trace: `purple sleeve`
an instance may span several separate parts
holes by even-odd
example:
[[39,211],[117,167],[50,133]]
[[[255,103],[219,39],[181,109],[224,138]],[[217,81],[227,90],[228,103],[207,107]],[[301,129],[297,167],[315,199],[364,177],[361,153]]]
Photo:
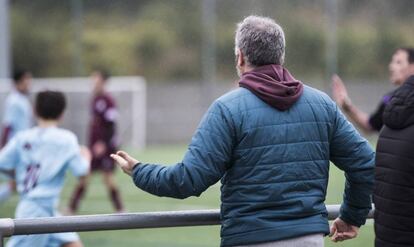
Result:
[[390,94],[383,95],[383,97],[375,112],[372,113],[369,118],[369,123],[372,128],[377,131],[380,131],[383,125],[383,116],[384,110],[386,106],[390,101],[392,96],[391,92]]

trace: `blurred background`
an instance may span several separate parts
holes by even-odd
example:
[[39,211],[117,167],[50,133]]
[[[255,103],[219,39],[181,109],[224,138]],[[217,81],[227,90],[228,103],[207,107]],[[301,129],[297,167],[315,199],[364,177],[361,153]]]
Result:
[[0,58],[3,65],[1,77],[6,77],[14,67],[26,68],[32,71],[35,77],[87,77],[93,68],[106,68],[114,76],[142,76],[147,82],[146,144],[186,143],[190,137],[204,111],[214,98],[234,86],[237,79],[234,67],[234,32],[236,23],[249,14],[265,15],[276,19],[285,29],[287,44],[286,65],[297,78],[329,93],[330,74],[337,73],[350,85],[351,96],[362,109],[369,111],[375,109],[378,97],[391,88],[388,82],[388,63],[395,48],[412,44],[414,33],[412,26],[414,2],[410,0],[254,0],[143,0],[139,1],[127,0],[120,1],[98,0],[36,0],[0,0],[2,6],[0,43],[3,50]]
[[87,77],[93,68],[106,68],[114,76],[142,76],[147,82],[146,144],[158,144],[187,143],[204,111],[214,98],[233,87],[237,79],[234,67],[234,32],[236,24],[249,14],[265,15],[276,19],[285,29],[287,44],[286,65],[297,78],[329,93],[330,76],[337,72],[350,86],[351,96],[363,110],[369,111],[374,109],[380,96],[391,88],[388,82],[388,63],[395,48],[412,44],[414,33],[412,26],[414,2],[410,0],[250,0],[124,0],[120,1],[98,0],[36,0],[0,0],[2,9],[0,43],[3,50],[0,54],[2,67],[0,77],[7,77],[14,67],[26,68],[32,71],[35,77]]
[[[264,15],[274,18],[285,30],[287,47],[285,65],[297,79],[330,94],[330,76],[336,72],[343,78],[349,89],[351,98],[363,110],[369,112],[375,109],[381,96],[393,88],[388,79],[388,64],[394,49],[403,46],[413,46],[414,36],[414,1],[410,0],[174,0],[124,0],[120,1],[100,0],[0,0],[0,78],[8,78],[14,68],[25,68],[32,71],[37,80],[69,77],[73,78],[88,77],[93,68],[106,68],[114,76],[112,87],[117,88],[117,77],[137,77],[142,85],[139,103],[146,107],[137,118],[144,123],[142,127],[144,142],[139,152],[131,145],[125,146],[147,161],[173,163],[180,160],[191,137],[205,110],[214,99],[237,85],[237,78],[234,61],[234,34],[236,23],[251,14]],[[109,246],[138,243],[142,246],[218,246],[219,227],[201,227],[196,229],[132,231],[105,233],[84,233],[81,237],[86,239],[86,246]],[[125,189],[124,196],[129,211],[219,208],[219,187],[213,187],[200,197],[184,201],[153,197],[133,189],[129,181],[123,181]],[[99,213],[112,211],[104,193],[98,182],[90,191],[99,191],[88,198],[80,213]],[[327,203],[341,203],[344,174],[334,169]],[[334,246],[373,246],[372,222],[368,222],[359,239]],[[131,97],[119,94],[117,99],[124,107],[124,116],[133,110]],[[11,217],[14,201],[10,201],[0,213],[0,217]],[[69,124],[65,127],[82,134],[84,125]],[[121,128],[131,128],[131,119],[126,117],[120,122],[129,122]],[[86,113],[76,120],[87,123]],[[64,192],[64,201],[69,197],[68,192]],[[370,139],[375,146],[375,135]],[[174,242],[168,236],[175,235]],[[123,174],[117,174],[121,181]],[[112,233],[111,240],[106,239]],[[132,238],[126,237],[135,234]]]
[[[266,0],[143,0],[139,1],[127,0],[118,1],[100,0],[64,0],[60,1],[46,0],[29,1],[25,0],[9,0],[11,61],[13,65],[30,68],[37,77],[54,77],[85,76],[96,66],[109,68],[114,75],[143,75],[150,84],[159,83],[185,82],[189,80],[200,81],[203,77],[203,58],[212,57],[215,64],[212,76],[220,82],[235,78],[234,71],[234,36],[235,24],[245,16],[252,14],[266,15],[276,19],[285,29],[287,40],[287,54],[286,65],[301,78],[322,79],[327,69],[327,58],[337,57],[337,67],[339,73],[346,77],[377,79],[383,79],[387,76],[386,65],[393,50],[398,46],[410,44],[414,38],[412,24],[414,3],[409,0],[286,0],[282,1]],[[335,36],[337,49],[329,47],[331,36]],[[338,54],[326,54],[330,52]]]

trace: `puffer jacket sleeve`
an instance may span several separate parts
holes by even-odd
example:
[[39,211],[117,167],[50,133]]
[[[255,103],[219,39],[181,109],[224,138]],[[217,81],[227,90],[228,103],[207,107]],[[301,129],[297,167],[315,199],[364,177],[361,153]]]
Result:
[[215,101],[204,116],[193,137],[182,162],[171,166],[167,166],[154,164],[141,164],[135,167],[132,177],[135,185],[143,190],[155,195],[177,198],[185,198],[191,196],[198,196],[210,186],[219,181],[224,174],[230,162],[231,158],[234,140],[234,124],[229,111],[221,102]]
[[352,124],[348,122],[336,105],[335,108],[335,119],[330,144],[330,159],[336,166],[345,172],[346,179],[343,200],[340,211],[340,218],[346,222],[353,225],[358,226],[365,224],[366,217],[371,207],[371,198],[374,182],[374,169],[375,153],[367,141],[361,137]]

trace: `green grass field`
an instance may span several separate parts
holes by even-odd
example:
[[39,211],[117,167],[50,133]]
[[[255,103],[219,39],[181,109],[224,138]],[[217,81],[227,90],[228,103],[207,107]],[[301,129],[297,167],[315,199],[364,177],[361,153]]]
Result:
[[[120,246],[161,247],[219,246],[220,240],[220,226],[205,226],[201,227],[190,227],[155,229],[108,231],[79,233],[85,246],[94,246],[105,247]],[[175,210],[208,209],[214,209],[219,208],[219,185],[214,185],[197,198],[193,197],[183,200],[156,197],[148,194],[135,187],[129,177],[119,171],[116,174],[116,180],[120,188],[128,212],[166,211]],[[80,214],[96,214],[113,212],[106,190],[101,181],[101,176],[97,175],[93,176],[85,199],[81,205]],[[185,151],[185,146],[159,146],[148,148],[140,152],[132,152],[137,159],[148,162],[171,164],[180,161]],[[342,199],[344,180],[343,173],[332,165],[330,172],[330,179],[328,192],[326,204],[339,204]],[[366,225],[362,227],[358,238],[340,243],[333,243],[326,237],[325,246],[362,246],[366,247],[373,246],[374,241],[373,224],[372,220],[368,220]],[[11,200],[0,206],[0,217],[13,217],[14,209],[19,198],[15,195]],[[62,194],[61,209],[65,208],[76,179],[69,176]]]

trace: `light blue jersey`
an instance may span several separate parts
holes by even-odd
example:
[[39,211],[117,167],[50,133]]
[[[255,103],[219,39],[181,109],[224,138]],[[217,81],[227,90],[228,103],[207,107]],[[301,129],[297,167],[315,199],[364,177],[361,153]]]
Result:
[[18,133],[4,148],[0,153],[0,169],[9,170],[15,170],[15,174],[17,189],[22,199],[31,198],[37,199],[40,198],[58,198],[63,185],[66,170],[70,169],[75,176],[82,176],[87,174],[89,170],[89,166],[86,160],[81,157],[79,145],[76,136],[70,131],[55,127],[44,128],[34,127],[32,129]]
[[[44,217],[56,216],[59,215],[56,209],[60,193],[64,183],[64,178],[65,174],[68,169],[76,176],[83,176],[88,174],[89,170],[89,164],[80,154],[80,149],[76,136],[70,131],[55,127],[44,128],[36,127],[19,133],[7,143],[7,144],[0,152],[0,170],[15,170],[15,177],[20,200],[16,210],[15,218]],[[48,234],[25,236],[13,236],[6,246],[59,246],[64,243],[76,241],[80,238],[74,233],[60,233],[58,234]]]
[[29,100],[28,96],[15,90],[7,96],[5,103],[4,113],[3,120],[3,125],[10,128],[10,132],[8,136],[8,140],[9,140],[20,131],[30,129],[33,125],[33,110]]

